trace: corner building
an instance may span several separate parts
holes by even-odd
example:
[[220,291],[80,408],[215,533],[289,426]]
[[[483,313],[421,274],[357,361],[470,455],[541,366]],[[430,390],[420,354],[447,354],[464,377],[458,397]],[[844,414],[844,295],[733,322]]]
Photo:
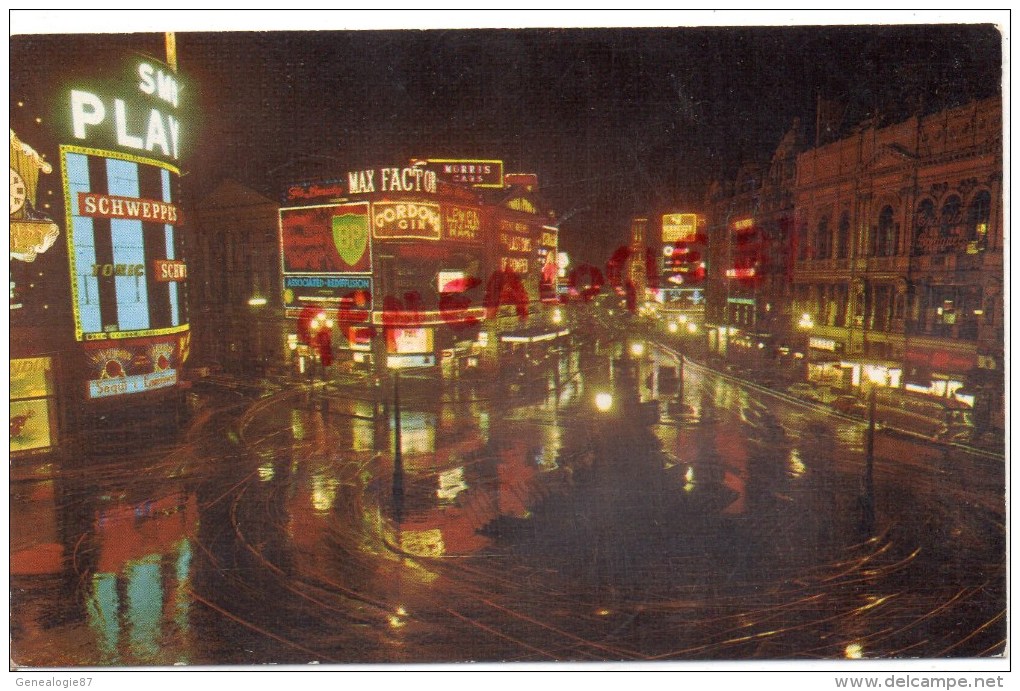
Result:
[[1002,136],[1002,100],[997,97],[888,126],[863,123],[852,136],[805,152],[797,156],[795,273],[792,311],[809,332],[810,358],[827,363],[828,371],[815,370],[847,388],[869,384],[900,386],[937,395],[963,397],[975,406],[975,423],[987,430],[1004,430],[1004,382]]
[[351,171],[343,180],[291,188],[290,199],[298,204],[280,209],[281,268],[283,304],[291,329],[287,335],[290,365],[296,372],[331,378],[343,373],[378,374],[388,369],[415,369],[435,376],[456,377],[493,371],[510,361],[540,360],[570,332],[557,322],[556,289],[558,230],[536,191],[534,176],[515,176],[522,184],[504,184],[502,174],[486,188],[448,179],[427,164],[417,163],[402,167]]

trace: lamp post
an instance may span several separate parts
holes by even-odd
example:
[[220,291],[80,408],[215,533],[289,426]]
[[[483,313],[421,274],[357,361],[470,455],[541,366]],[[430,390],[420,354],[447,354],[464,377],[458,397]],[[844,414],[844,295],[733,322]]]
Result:
[[[325,369],[331,362],[332,358],[331,347],[331,330],[334,324],[333,320],[324,312],[320,312],[312,319],[310,327],[311,339],[317,352],[319,364],[319,376],[324,385],[326,380]],[[325,399],[320,398],[320,405],[324,404]]]

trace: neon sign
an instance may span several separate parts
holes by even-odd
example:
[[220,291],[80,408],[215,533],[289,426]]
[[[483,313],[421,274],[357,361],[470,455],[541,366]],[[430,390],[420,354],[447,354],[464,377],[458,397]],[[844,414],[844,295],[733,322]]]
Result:
[[112,96],[107,91],[124,92],[121,84],[105,87],[101,90],[71,89],[69,95],[69,108],[72,137],[83,142],[97,143],[135,152],[144,152],[161,158],[175,161],[179,159],[182,132],[181,123],[173,113],[179,106],[180,87],[176,75],[167,68],[144,61],[136,65],[133,74],[134,90],[128,89],[124,97]]

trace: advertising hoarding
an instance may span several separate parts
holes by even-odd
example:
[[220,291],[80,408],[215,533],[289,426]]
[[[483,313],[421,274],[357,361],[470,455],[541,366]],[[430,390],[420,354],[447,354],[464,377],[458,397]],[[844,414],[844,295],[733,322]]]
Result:
[[442,220],[440,205],[436,203],[407,201],[409,202],[377,202],[372,205],[372,221],[373,237],[380,239],[412,239],[439,240],[441,236]]
[[428,159],[425,165],[426,170],[434,171],[438,178],[451,183],[469,185],[474,187],[502,189],[504,185],[503,174],[504,174],[503,161],[497,160],[451,159]]
[[364,202],[355,203],[281,208],[279,213],[282,271],[284,275],[299,275],[371,273],[371,244],[369,235],[368,204]]
[[334,276],[312,275],[285,275],[283,279],[284,291],[284,303],[287,308],[300,307],[304,304],[331,305],[353,309],[371,310],[372,306],[372,277],[365,275],[338,275]]
[[61,146],[68,228],[67,236],[76,340],[83,341],[109,340],[177,333],[188,330],[183,264],[176,227],[181,221],[177,210],[178,170],[169,164],[132,155],[71,146]]
[[10,404],[9,413],[10,435],[10,453],[39,452],[49,449],[56,443],[55,404],[52,365],[52,359],[48,357],[10,359]]
[[404,328],[400,326],[386,329],[387,352],[393,354],[414,354],[431,353],[433,349],[433,329],[416,327]]
[[179,335],[173,334],[144,338],[132,339],[114,343],[89,342],[85,344],[87,375],[86,389],[88,398],[93,399],[150,391],[174,386],[177,382],[179,369],[187,357],[190,341],[190,334]]

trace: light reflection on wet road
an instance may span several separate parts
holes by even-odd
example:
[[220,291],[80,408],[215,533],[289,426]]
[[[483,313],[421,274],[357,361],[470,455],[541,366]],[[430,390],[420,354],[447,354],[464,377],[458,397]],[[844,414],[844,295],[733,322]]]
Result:
[[[684,370],[685,411],[669,405],[657,424],[641,425],[635,407],[620,418],[596,412],[589,399],[610,380],[609,358],[590,354],[570,358],[538,382],[484,384],[436,392],[408,380],[402,390],[403,500],[393,500],[393,435],[383,410],[352,395],[332,393],[325,407],[299,388],[244,406],[211,401],[184,445],[173,453],[86,463],[63,469],[20,468],[11,487],[12,656],[28,666],[349,662],[530,661],[974,656],[1001,653],[1004,639],[1004,464],[950,449],[882,436],[876,446],[875,525],[862,522],[864,425],[751,389],[690,364]],[[676,365],[664,352],[642,359],[634,397],[648,400],[660,383],[658,367]]]

